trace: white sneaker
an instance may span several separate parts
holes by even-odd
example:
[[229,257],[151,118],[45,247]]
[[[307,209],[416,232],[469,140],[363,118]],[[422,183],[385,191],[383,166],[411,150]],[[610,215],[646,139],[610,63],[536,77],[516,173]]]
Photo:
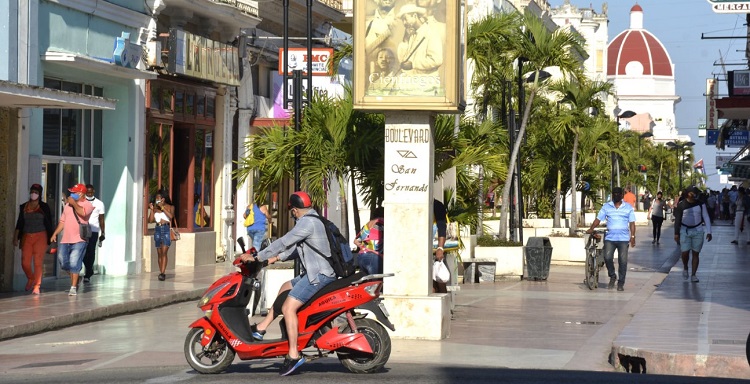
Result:
[[699,280],[696,275],[692,275],[691,278],[691,282],[695,283],[699,282]]
[[68,294],[70,296],[76,296],[77,294],[77,287],[75,286],[71,286],[71,287]]

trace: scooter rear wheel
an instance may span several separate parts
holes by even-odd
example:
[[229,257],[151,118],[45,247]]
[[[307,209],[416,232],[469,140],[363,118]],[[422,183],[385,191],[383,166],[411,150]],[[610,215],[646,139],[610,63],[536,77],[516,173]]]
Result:
[[192,368],[201,373],[208,374],[216,374],[225,371],[234,360],[235,353],[221,336],[217,334],[212,342],[207,347],[203,347],[200,342],[205,330],[201,328],[193,328],[188,332],[184,345],[184,351],[187,361]]
[[[391,340],[389,335],[383,326],[378,322],[371,319],[363,318],[354,320],[359,332],[364,335],[373,351],[372,354],[357,352],[337,352],[337,355],[342,364],[351,372],[356,373],[372,373],[380,371],[388,361],[391,351]],[[341,331],[347,333],[351,331],[348,325]]]

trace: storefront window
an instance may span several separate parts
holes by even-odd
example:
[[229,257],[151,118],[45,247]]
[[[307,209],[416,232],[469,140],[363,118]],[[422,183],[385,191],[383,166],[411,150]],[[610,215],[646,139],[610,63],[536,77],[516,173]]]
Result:
[[175,113],[183,113],[184,111],[184,98],[185,94],[181,91],[177,91],[175,94],[175,104],[174,102],[175,108]]
[[161,189],[169,190],[171,186],[170,179],[170,163],[172,151],[171,128],[171,124],[155,123],[150,124],[148,131],[147,144],[148,151],[147,152],[148,160],[146,164],[146,168],[148,185],[148,197],[149,201],[153,199],[157,192]]
[[196,109],[196,113],[199,117],[203,117],[205,113],[205,99],[206,99],[204,95],[198,94],[200,95],[197,95]]

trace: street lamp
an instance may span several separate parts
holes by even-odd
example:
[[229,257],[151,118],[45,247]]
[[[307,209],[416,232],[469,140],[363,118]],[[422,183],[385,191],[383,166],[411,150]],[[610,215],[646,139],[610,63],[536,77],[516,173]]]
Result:
[[681,194],[683,190],[683,183],[682,179],[683,175],[683,166],[685,150],[695,145],[695,142],[689,141],[681,144],[678,144],[674,142],[669,142],[665,144],[676,151],[676,157],[679,164],[679,176],[678,174],[679,182],[679,193]]
[[653,133],[649,132],[645,132],[640,135],[639,136],[639,159],[641,155],[641,141],[646,138],[651,137],[653,137]]
[[[612,165],[611,172],[610,193],[614,186],[614,182],[616,177],[619,173],[619,163],[617,160],[617,155],[613,150],[611,153],[611,163]],[[627,110],[616,116],[616,120],[619,131],[620,121],[621,118],[630,118],[636,115],[636,113],[629,110]]]

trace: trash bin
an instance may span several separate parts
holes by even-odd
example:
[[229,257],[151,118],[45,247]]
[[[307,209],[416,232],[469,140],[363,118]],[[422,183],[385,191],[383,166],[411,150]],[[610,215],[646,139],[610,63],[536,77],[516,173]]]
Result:
[[525,252],[527,271],[526,279],[531,280],[545,280],[548,278],[551,260],[552,250],[551,242],[548,237],[530,237],[525,247]]

